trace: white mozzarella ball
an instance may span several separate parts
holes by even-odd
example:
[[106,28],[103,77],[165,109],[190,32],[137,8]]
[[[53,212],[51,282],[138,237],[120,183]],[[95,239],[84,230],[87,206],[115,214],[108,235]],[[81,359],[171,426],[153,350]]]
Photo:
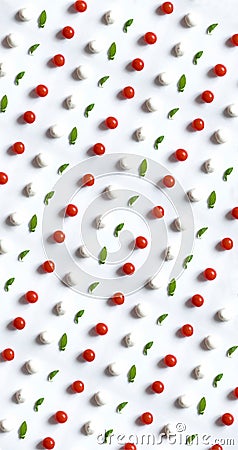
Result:
[[189,408],[193,403],[193,397],[189,394],[183,394],[185,395],[181,395],[178,399],[178,403],[180,407],[185,408]]
[[216,313],[219,319],[219,320],[224,321],[230,321],[234,316],[234,311],[230,308],[226,307],[221,309]]
[[42,332],[41,332],[39,336],[40,342],[44,344],[49,344],[55,341],[55,333],[52,331],[46,330]]
[[50,135],[54,138],[58,138],[62,137],[65,133],[66,132],[65,127],[63,124],[55,124],[51,126],[49,130],[50,131]]
[[25,388],[23,389],[19,389],[15,394],[15,396],[17,403],[24,403],[27,399],[29,397],[29,393]]
[[98,391],[94,396],[95,401],[98,406],[102,406],[108,403],[109,399],[109,397],[107,393],[108,392],[102,391]]
[[44,153],[39,153],[36,157],[35,159],[37,164],[38,164],[39,167],[44,168],[42,167],[47,167],[50,163],[50,158],[48,154]]
[[217,336],[213,335],[208,335],[204,340],[205,346],[210,350],[216,349],[220,344],[220,340]]
[[212,173],[216,170],[217,164],[216,165],[216,160],[210,158],[206,162],[205,160],[204,166],[206,173]]
[[201,364],[197,366],[194,370],[195,377],[198,379],[200,379],[204,378],[207,374],[208,371],[206,366]]
[[153,112],[157,111],[160,107],[160,103],[159,99],[155,97],[153,97],[149,98],[146,102],[146,106],[148,110],[148,111]]
[[15,212],[11,214],[10,213],[9,220],[12,225],[18,226],[21,225],[24,221],[24,215],[20,212]]
[[90,41],[88,45],[89,46],[89,50],[93,53],[100,53],[105,47],[105,43],[100,39],[97,39]]
[[140,303],[135,306],[135,311],[136,315],[140,318],[146,317],[149,313],[149,309],[147,305]]
[[11,242],[7,239],[6,240],[5,238],[0,240],[0,254],[4,254],[10,252],[12,248],[12,246]]
[[187,49],[187,44],[184,42],[180,42],[175,45],[174,50],[176,56],[179,57],[183,56]]
[[141,127],[136,130],[136,137],[138,141],[143,141],[147,138],[149,133],[148,134],[148,130],[144,127]]
[[191,202],[199,202],[204,196],[203,190],[197,187],[188,191],[188,197]]
[[116,20],[118,16],[118,15],[117,11],[114,10],[110,10],[106,12],[104,16],[105,21],[107,25],[113,24]]
[[21,35],[15,32],[14,33],[10,33],[6,38],[8,44],[11,48],[20,46],[21,45],[23,40]]
[[73,94],[69,96],[68,96],[65,101],[68,108],[68,109],[72,109],[76,108],[79,104],[80,100],[80,98],[78,94]]
[[110,375],[115,376],[119,376],[122,372],[123,371],[123,367],[122,363],[116,362],[111,363],[108,367],[108,373],[109,371]]
[[33,17],[34,12],[33,11],[31,7],[29,6],[22,8],[18,11],[18,15],[21,20],[24,21],[30,21]]
[[38,372],[39,372],[39,371],[41,367],[40,363],[39,361],[35,359],[31,359],[26,362],[25,366],[29,374],[34,374]]
[[227,110],[228,115],[231,117],[238,117],[238,103],[234,103],[230,105],[229,105],[226,110]]
[[91,435],[95,433],[96,428],[97,428],[95,423],[92,421],[88,421],[88,422],[84,424],[84,428],[85,432],[87,435]]
[[226,143],[229,139],[230,136],[228,130],[227,131],[224,127],[223,129],[218,129],[215,133],[215,135],[214,135],[217,142],[217,143],[221,144]]
[[79,253],[81,257],[86,258],[90,257],[90,254],[87,249],[85,245],[81,245],[79,248]]
[[15,418],[11,417],[7,417],[7,418],[1,420],[0,423],[0,428],[2,432],[8,432],[12,431],[15,426],[16,422],[15,423]]
[[136,344],[138,340],[138,336],[134,333],[131,332],[129,333],[124,337],[124,341],[127,347],[131,347],[135,345]]
[[197,13],[191,12],[192,13],[188,13],[184,18],[185,22],[188,27],[193,27],[198,25],[200,21],[200,19]]
[[55,305],[55,309],[58,315],[63,315],[67,313],[68,309],[68,303],[65,301],[61,301],[59,302]]
[[113,185],[110,185],[105,188],[104,192],[109,199],[113,199],[117,198],[117,187]]
[[174,76],[172,72],[163,72],[159,74],[158,79],[158,80],[160,84],[165,86],[171,84],[173,82],[174,78]]
[[90,66],[86,65],[80,65],[76,70],[77,75],[79,79],[83,80],[89,78],[92,74],[92,70]]

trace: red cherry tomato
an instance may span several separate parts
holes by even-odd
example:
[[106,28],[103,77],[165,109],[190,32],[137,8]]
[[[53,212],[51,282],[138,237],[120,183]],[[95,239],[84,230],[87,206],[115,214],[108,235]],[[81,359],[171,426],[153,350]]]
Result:
[[73,38],[74,34],[74,30],[73,28],[69,26],[66,26],[62,29],[62,33],[63,37],[67,38],[65,39],[69,39]]
[[23,114],[23,118],[26,123],[30,124],[34,123],[34,122],[36,118],[35,114],[33,114],[35,113],[31,111],[27,111]]
[[125,450],[137,450],[137,448],[135,444],[131,443],[126,443],[123,448]]
[[124,274],[128,275],[132,275],[135,271],[135,267],[132,263],[128,262],[129,263],[125,263],[122,268],[122,269],[124,273]]
[[102,323],[98,323],[95,327],[95,330],[98,335],[103,335],[107,334],[108,330],[108,328],[106,324]]
[[94,185],[95,180],[93,175],[91,174],[85,174],[82,179],[82,182],[84,186],[90,186]]
[[77,380],[73,382],[71,386],[72,390],[76,393],[82,393],[84,390],[84,383],[82,381],[78,380]]
[[156,43],[157,39],[157,37],[155,33],[151,32],[147,32],[144,36],[144,39],[147,44],[152,45]]
[[204,303],[204,299],[201,295],[197,294],[193,295],[193,296],[191,300],[193,305],[197,307],[201,307]]
[[194,119],[192,123],[192,126],[196,131],[200,131],[204,129],[204,121],[202,119],[198,118],[196,119]]
[[93,146],[93,150],[96,155],[103,155],[105,152],[105,146],[101,143],[97,143]]
[[42,265],[43,270],[47,273],[51,273],[55,270],[55,266],[54,262],[50,260],[46,260]]
[[8,181],[8,175],[6,173],[2,172],[0,172],[0,185],[3,185],[7,183]]
[[226,413],[222,415],[221,419],[223,424],[227,426],[229,426],[233,424],[234,420],[234,419],[233,415],[229,413]]
[[238,34],[234,34],[231,38],[231,43],[232,41],[233,45],[238,46]]
[[92,362],[95,358],[95,353],[94,351],[90,349],[86,349],[83,353],[82,355],[84,359],[88,362]]
[[220,445],[218,444],[213,445],[210,449],[213,450],[223,450],[223,447]]
[[164,176],[163,181],[164,186],[169,187],[167,188],[172,188],[175,184],[175,180],[173,176],[169,175],[165,175],[167,176]]
[[175,356],[170,354],[169,354],[164,357],[164,361],[165,365],[169,367],[173,367],[177,364],[177,360]]
[[146,248],[148,244],[148,242],[146,238],[142,236],[138,236],[136,239],[135,243],[137,248],[142,249]]
[[211,91],[207,90],[205,90],[201,95],[202,100],[207,103],[211,103],[214,99],[214,95]]
[[144,66],[144,64],[143,60],[139,58],[135,58],[132,62],[133,63],[131,63],[134,70],[139,71],[143,70]]
[[134,97],[135,93],[134,88],[130,86],[126,86],[123,90],[122,92],[125,98],[130,99]]
[[225,74],[226,76],[227,70],[225,66],[221,64],[218,64],[214,66],[213,70],[216,75],[220,77],[224,76]]
[[68,418],[67,414],[63,411],[57,411],[55,415],[55,420],[59,423],[64,423],[66,422]]
[[164,384],[160,381],[155,381],[151,386],[152,389],[155,393],[159,394],[163,392],[164,390]]
[[12,323],[14,327],[18,330],[20,330],[24,329],[25,325],[25,321],[24,319],[20,317],[16,317],[13,321]]
[[233,218],[238,219],[238,207],[234,207],[231,212],[231,213],[233,217]]
[[37,302],[38,298],[38,294],[34,291],[29,291],[25,293],[25,298],[28,303],[33,303]]
[[162,11],[166,14],[171,14],[173,11],[173,4],[170,2],[164,2],[161,6]]
[[21,142],[15,142],[12,147],[13,152],[17,154],[21,154],[24,153],[25,149],[25,145]]
[[186,150],[182,149],[177,149],[175,153],[175,156],[178,161],[184,161],[188,158],[188,154]]
[[85,12],[87,9],[87,3],[85,1],[81,1],[79,0],[74,3],[74,8],[75,8],[77,12]]
[[53,240],[54,238],[55,242],[59,243],[63,243],[65,239],[65,234],[60,230],[56,230],[58,231],[55,231],[53,235]]
[[51,438],[51,437],[47,437],[43,439],[42,444],[45,449],[50,450],[54,448],[55,447],[55,443],[54,439]]
[[221,244],[220,242],[222,248],[226,250],[231,250],[233,247],[233,243],[232,239],[228,238],[224,238],[223,240],[222,238]]
[[54,66],[60,67],[64,65],[65,63],[65,59],[63,55],[59,54],[58,54],[54,56],[52,61],[54,61],[52,62],[56,65]]
[[217,274],[216,275],[216,271],[212,268],[209,268],[205,269],[204,273],[204,277],[208,280],[210,280],[210,281],[215,279]]
[[39,97],[43,97],[47,96],[48,92],[48,90],[47,86],[41,84],[37,86],[35,90],[36,92]]
[[66,208],[65,213],[67,216],[72,217],[76,216],[78,212],[78,210],[77,206],[72,204],[68,204]]
[[140,418],[142,423],[148,425],[152,423],[153,421],[153,416],[150,412],[146,412],[142,414]]
[[7,348],[3,350],[2,353],[2,358],[6,361],[10,361],[14,359],[14,352],[11,348]]
[[181,329],[181,334],[182,332],[183,336],[189,337],[193,335],[193,328],[190,324],[187,324],[183,325]]
[[118,292],[114,294],[113,293],[112,300],[116,305],[122,305],[124,302],[125,298],[123,293],[119,292]]
[[107,128],[112,129],[113,129],[117,128],[118,124],[118,120],[114,117],[110,117],[112,116],[108,117],[107,117],[105,121],[105,123],[107,127]]
[[238,398],[238,387],[236,387],[233,392],[235,397]]
[[154,216],[157,218],[162,218],[164,215],[164,210],[162,206],[155,206],[152,211]]

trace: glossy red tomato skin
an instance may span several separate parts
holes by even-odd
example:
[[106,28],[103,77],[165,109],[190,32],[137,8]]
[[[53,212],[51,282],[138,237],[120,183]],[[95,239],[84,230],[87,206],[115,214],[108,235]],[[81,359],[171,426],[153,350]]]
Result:
[[96,155],[100,156],[104,154],[105,152],[105,146],[101,143],[97,143],[93,146],[93,150]]
[[122,268],[123,271],[125,275],[132,275],[135,271],[135,267],[132,263],[128,262],[129,263],[125,263]]
[[49,437],[47,437],[43,439],[42,444],[43,447],[48,450],[52,450],[55,446],[55,442],[53,438]]
[[107,127],[107,128],[112,129],[113,129],[117,128],[118,124],[118,120],[114,117],[110,116],[106,118],[105,123]]
[[139,58],[135,58],[132,62],[131,64],[134,70],[139,71],[143,70],[144,66],[144,64],[143,60]]
[[130,99],[134,97],[135,93],[134,88],[130,86],[126,86],[123,90],[122,92],[124,97],[128,99]]
[[82,182],[83,186],[93,186],[95,182],[95,179],[93,175],[91,174],[85,174],[82,179]]
[[72,390],[76,393],[82,393],[84,390],[84,383],[82,381],[78,380],[77,380],[73,382],[71,386]]
[[177,149],[175,153],[175,158],[179,161],[184,161],[188,158],[188,154],[186,150],[182,149]]
[[229,413],[226,413],[222,415],[221,420],[224,425],[229,426],[233,424],[234,423],[234,419],[233,415]]
[[38,299],[38,294],[34,291],[27,291],[25,294],[25,298],[28,303],[36,303]]
[[227,70],[225,66],[221,64],[218,64],[214,66],[213,70],[216,75],[220,77],[224,76],[225,74],[226,76]]
[[232,239],[231,239],[227,237],[228,238],[223,238],[220,244],[221,244],[221,247],[225,250],[231,250],[233,247],[233,243]]
[[68,418],[67,414],[63,411],[57,411],[55,415],[55,420],[59,423],[65,423],[68,419]]
[[214,444],[210,449],[211,450],[223,450],[223,447],[222,446],[218,444]]
[[125,298],[123,293],[119,292],[113,294],[112,299],[113,303],[117,305],[121,305],[124,304]]
[[146,238],[142,236],[138,236],[135,241],[135,244],[137,248],[142,249],[146,248],[148,244],[148,242]]
[[164,175],[163,182],[164,186],[168,188],[172,188],[175,184],[175,180],[173,176],[171,175],[166,175],[165,177]]
[[159,218],[159,219],[163,217],[164,215],[164,210],[162,206],[155,206],[152,211],[154,216],[157,218]]
[[20,142],[15,142],[12,147],[13,152],[17,154],[21,154],[24,153],[25,149],[25,147],[24,143]]
[[79,0],[74,3],[74,7],[77,12],[85,12],[87,9],[87,3],[85,1],[81,1]]
[[42,266],[43,270],[47,273],[51,273],[54,272],[55,268],[55,265],[53,261],[49,260],[48,260],[46,261],[42,264]]
[[169,367],[173,367],[177,364],[177,360],[175,356],[170,354],[169,354],[164,357],[164,361],[165,365]]
[[54,56],[52,60],[55,66],[60,67],[64,66],[65,62],[65,59],[63,55],[62,54],[58,54]]
[[64,232],[60,230],[56,230],[53,234],[53,238],[55,242],[59,243],[63,243],[65,240],[65,236]]
[[193,120],[192,124],[192,128],[197,131],[202,131],[204,128],[204,123],[203,119],[199,118],[197,118]]
[[83,353],[82,355],[85,360],[85,361],[90,362],[91,362],[95,359],[95,355],[94,351],[90,349],[86,349]]
[[0,172],[0,185],[3,185],[7,183],[8,181],[8,175],[6,173],[2,172]]
[[65,26],[62,30],[62,34],[64,38],[69,39],[73,38],[74,34],[74,30],[73,28],[69,26]]
[[237,399],[238,397],[238,387],[236,387],[233,392],[234,395]]
[[161,6],[161,10],[166,14],[170,14],[172,13],[174,8],[172,3],[170,2],[164,2]]
[[72,204],[68,204],[66,208],[65,213],[67,216],[72,217],[76,216],[78,214],[78,210],[77,206]]
[[15,329],[16,328],[17,330],[21,330],[24,329],[26,324],[24,319],[20,317],[16,317],[13,321],[12,323]]
[[197,294],[195,294],[192,298],[191,300],[193,305],[196,307],[201,307],[204,303],[204,299],[201,295]]
[[123,448],[123,450],[137,450],[137,448],[135,444],[131,443],[126,443]]
[[11,361],[13,360],[15,355],[13,350],[11,348],[7,348],[3,350],[1,356],[2,354],[2,358],[6,361]]
[[155,33],[151,32],[147,32],[144,36],[144,40],[147,44],[152,45],[156,43],[157,39],[157,37]]
[[158,394],[162,393],[164,390],[164,384],[160,381],[155,381],[151,386],[151,387],[153,391],[154,392]]
[[47,86],[41,84],[37,86],[35,90],[37,95],[40,97],[44,97],[47,96],[48,92],[48,90]]
[[216,275],[216,271],[212,268],[208,268],[207,269],[206,268],[204,272],[204,276],[207,280],[211,281],[215,279],[217,274]]
[[34,112],[30,111],[26,111],[23,115],[23,118],[26,123],[31,124],[35,122],[36,117]]
[[95,330],[98,335],[103,335],[107,334],[108,330],[108,326],[106,324],[102,323],[98,323],[95,327]]
[[193,335],[193,328],[190,324],[186,324],[182,326],[181,331],[182,335],[186,337],[189,337]]
[[210,91],[209,90],[205,90],[201,95],[202,100],[206,103],[210,103],[213,102],[214,98],[214,94]]
[[231,212],[232,216],[234,219],[238,219],[238,207],[234,207]]
[[142,423],[146,425],[148,425],[152,424],[153,420],[153,416],[150,412],[146,412],[142,414],[140,418]]

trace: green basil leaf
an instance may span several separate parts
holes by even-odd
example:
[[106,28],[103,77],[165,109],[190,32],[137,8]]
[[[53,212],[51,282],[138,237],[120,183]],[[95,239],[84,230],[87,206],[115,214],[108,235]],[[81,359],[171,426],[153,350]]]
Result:
[[57,173],[60,175],[64,172],[69,165],[69,163],[68,163],[61,165],[58,170]]
[[27,429],[27,424],[25,420],[24,423],[23,421],[19,429],[19,437],[20,439],[24,439],[26,437]]
[[44,402],[44,398],[41,398],[37,400],[34,405],[34,411],[37,412],[38,412],[39,408],[38,407]]
[[40,15],[38,20],[38,24],[39,28],[44,28],[44,27],[46,23],[47,18],[47,14],[45,10],[43,10]]
[[7,280],[4,287],[4,289],[7,293],[9,290],[9,286],[10,286],[14,283],[15,279],[16,278],[11,278]]
[[101,251],[99,257],[99,263],[101,264],[105,264],[105,263],[107,256],[107,248],[104,246]]
[[224,173],[223,176],[223,181],[227,181],[227,177],[232,173],[233,169],[233,167],[228,168]]
[[91,284],[88,289],[89,293],[92,293],[100,283],[99,282],[95,282]]
[[18,73],[15,78],[15,82],[14,80],[15,85],[19,85],[19,80],[23,78],[25,74],[25,71],[21,71],[23,72]]
[[198,52],[194,55],[193,62],[194,65],[197,65],[197,60],[201,58],[203,54],[203,51],[200,51]]
[[89,116],[89,112],[92,111],[95,105],[94,103],[89,105],[88,105],[85,110],[84,115],[87,119]]
[[158,145],[164,140],[164,136],[159,136],[155,141],[154,146],[155,150],[158,150]]
[[122,223],[118,225],[117,226],[114,231],[114,236],[117,237],[118,237],[119,233],[119,231],[121,231],[123,229],[124,225],[124,223]]
[[139,175],[142,177],[144,177],[147,171],[148,164],[147,166],[147,161],[145,158],[141,163],[139,169]]
[[117,48],[116,49],[116,44],[114,41],[109,48],[108,51],[108,59],[110,60],[114,60],[116,54]]
[[111,429],[105,432],[104,440],[104,443],[107,443],[108,441],[109,436],[113,433],[113,429]]
[[198,237],[196,238],[201,238],[201,237],[208,229],[208,227],[204,227],[200,229],[199,229],[196,235]]
[[187,269],[188,263],[190,263],[193,258],[193,255],[188,255],[185,259],[183,265],[184,269]]
[[128,206],[130,206],[130,207],[138,200],[139,196],[140,195],[136,195],[136,196],[131,197],[128,202]]
[[28,52],[29,55],[32,55],[35,51],[40,45],[41,44],[36,44],[32,45],[29,49]]
[[169,283],[168,286],[168,294],[169,296],[173,296],[175,292],[176,288],[176,281],[174,277]]
[[29,223],[29,231],[31,232],[35,232],[37,225],[37,216],[35,215],[33,215]]
[[178,89],[178,92],[184,92],[184,91],[186,84],[186,77],[184,73],[180,78],[177,85]]
[[78,324],[78,319],[82,317],[84,313],[84,310],[82,310],[78,311],[75,315],[74,319],[74,323]]
[[18,256],[18,260],[21,261],[25,258],[25,256],[31,251],[29,250],[25,250],[21,252]]
[[123,27],[123,32],[126,33],[127,33],[128,29],[128,26],[129,28],[132,24],[134,20],[132,19],[130,19],[126,21]]
[[148,352],[148,351],[153,345],[153,341],[148,342],[146,345],[145,345],[143,350],[143,354],[147,356]]
[[52,380],[59,372],[59,370],[55,370],[51,372],[50,372],[47,378],[48,378],[48,381],[52,381]]
[[192,434],[194,435],[187,436],[186,443],[187,445],[191,445],[193,442],[198,436],[198,434]]
[[132,383],[133,382],[134,382],[136,376],[137,370],[136,372],[136,367],[134,364],[130,369],[128,375],[128,382]]
[[179,108],[175,108],[171,110],[168,114],[168,118],[171,119],[173,118],[175,114],[179,111]]
[[76,142],[78,136],[78,132],[77,127],[74,127],[70,133],[69,138],[69,143],[72,145],[74,145]]
[[67,335],[65,332],[60,339],[59,344],[59,350],[61,351],[65,351],[66,347],[68,342]]
[[231,356],[238,348],[238,346],[234,346],[230,348],[229,348],[227,352],[227,356],[230,357],[231,357]]
[[55,191],[49,191],[51,192],[47,193],[44,199],[44,204],[47,205],[49,204],[49,200],[54,196]]
[[4,95],[1,100],[0,105],[0,112],[5,112],[8,105],[8,99],[7,95]]
[[124,402],[120,403],[117,407],[116,411],[119,413],[123,410],[128,403],[129,402]]
[[207,34],[211,34],[214,29],[218,26],[218,23],[213,23],[215,24],[211,24],[207,29]]
[[198,413],[199,415],[203,415],[205,411],[206,407],[206,398],[204,397],[202,398],[201,399],[198,405]]
[[216,389],[218,381],[220,381],[223,377],[223,373],[218,374],[214,379],[213,382],[213,387],[215,387]]
[[216,192],[214,191],[213,190],[208,198],[208,208],[214,208],[214,206],[216,202]]
[[104,83],[110,78],[109,76],[105,76],[103,77],[98,81],[98,85],[99,87],[103,87]]
[[161,324],[168,316],[168,314],[166,313],[160,316],[159,317],[157,320],[157,324]]

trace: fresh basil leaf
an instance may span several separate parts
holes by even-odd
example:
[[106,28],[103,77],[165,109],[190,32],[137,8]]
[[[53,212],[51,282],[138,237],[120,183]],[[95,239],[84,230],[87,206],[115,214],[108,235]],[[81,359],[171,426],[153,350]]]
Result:
[[104,246],[101,251],[99,257],[99,263],[101,264],[105,264],[105,263],[107,256],[107,248]]
[[92,293],[96,288],[99,284],[99,282],[95,282],[91,284],[88,289],[89,293]]
[[148,352],[148,351],[153,345],[153,341],[149,342],[145,345],[143,350],[143,354],[147,356]]
[[14,283],[15,279],[16,278],[11,278],[7,280],[4,287],[4,289],[7,293],[9,290],[9,286],[10,286]]
[[128,382],[132,383],[133,382],[134,382],[136,376],[137,370],[136,372],[136,367],[134,364],[130,369],[128,375]]
[[155,150],[158,150],[158,145],[164,140],[164,136],[159,136],[155,141],[154,146]]
[[200,229],[199,229],[196,235],[198,237],[196,238],[201,238],[201,237],[208,229],[208,227],[204,227]]
[[44,28],[44,27],[46,23],[47,18],[47,14],[45,10],[43,10],[40,15],[38,20],[38,24],[39,28]]
[[107,443],[108,441],[109,436],[113,433],[113,429],[111,429],[105,432],[104,440],[104,443]]
[[69,138],[69,143],[72,145],[74,145],[76,142],[78,136],[78,132],[77,127],[74,127],[70,133]]
[[198,52],[194,55],[193,62],[194,65],[197,65],[197,60],[201,58],[203,54],[203,51],[200,51]]
[[51,192],[47,193],[44,199],[44,204],[47,205],[49,204],[49,200],[54,196],[55,191],[49,191]]
[[177,85],[178,89],[178,92],[184,92],[184,91],[186,84],[186,77],[184,73],[180,78]]
[[176,288],[176,281],[174,277],[169,283],[168,286],[168,294],[169,296],[173,296],[175,292]]
[[29,49],[28,52],[29,55],[32,55],[35,51],[40,45],[41,44],[36,44],[32,45]]
[[130,207],[138,200],[139,196],[140,195],[136,195],[136,196],[131,197],[128,202],[128,204]]
[[206,407],[206,398],[204,397],[202,398],[201,399],[198,405],[198,413],[199,415],[203,415],[205,411]]
[[59,372],[59,370],[55,370],[51,372],[50,372],[47,378],[48,378],[48,381],[52,381],[52,380]]
[[114,60],[116,53],[117,49],[116,44],[114,41],[109,48],[108,51],[108,59],[110,60]]
[[14,80],[15,85],[19,85],[19,80],[23,78],[25,74],[25,71],[21,71],[23,72],[18,73],[15,78],[15,82]]
[[130,19],[126,21],[123,27],[123,32],[126,33],[127,33],[128,29],[128,26],[129,28],[132,24],[134,20],[132,19]]
[[35,232],[37,225],[37,216],[35,215],[33,215],[29,223],[29,231],[31,232]]
[[66,347],[68,342],[67,335],[68,334],[64,333],[61,338],[59,342],[59,350],[61,351],[65,351]]
[[118,225],[117,226],[114,231],[114,236],[117,237],[118,237],[119,233],[119,231],[121,231],[123,229],[124,225],[124,223],[122,223]]
[[103,77],[98,81],[98,85],[99,87],[103,87],[104,83],[110,78],[109,76],[105,76]]
[[69,165],[69,163],[68,163],[61,165],[58,170],[57,173],[60,175],[66,170]]
[[41,398],[37,400],[34,405],[34,411],[37,412],[38,412],[39,408],[38,407],[44,402],[44,398]]
[[141,163],[139,169],[139,175],[142,177],[144,177],[147,171],[148,163],[147,165],[147,161],[145,158]]
[[214,206],[216,202],[216,192],[214,191],[213,190],[208,198],[208,208],[214,208]]
[[227,352],[227,356],[230,357],[231,357],[231,356],[238,348],[238,346],[234,346],[230,348],[229,348]]
[[184,269],[187,269],[188,263],[190,263],[193,258],[193,255],[188,255],[185,259],[183,265]]
[[207,34],[211,34],[214,29],[218,26],[218,23],[213,23],[215,24],[211,24],[207,29]]
[[198,436],[198,434],[192,434],[194,435],[187,436],[186,443],[187,445],[191,445],[193,442]]
[[217,384],[219,380],[220,381],[223,377],[223,373],[218,374],[214,379],[213,382],[213,387],[217,388]]
[[224,173],[223,176],[223,181],[227,181],[227,177],[232,173],[233,169],[233,167],[228,168]]
[[21,252],[18,256],[18,260],[21,261],[25,258],[25,256],[31,251],[29,250],[25,250]]
[[89,116],[89,112],[92,111],[95,105],[94,103],[89,105],[88,105],[85,110],[84,115],[87,119]]
[[2,113],[6,112],[6,111],[8,104],[8,99],[7,95],[4,95],[1,100],[0,105],[0,112],[4,112]]
[[171,119],[173,118],[175,114],[179,111],[179,108],[175,108],[171,110],[168,114],[168,118]]
[[157,324],[161,324],[168,316],[168,314],[166,313],[160,316],[159,317],[157,320]]
[[120,403],[117,407],[116,411],[119,413],[123,410],[128,403],[129,402],[124,402]]
[[24,423],[23,421],[19,429],[19,437],[20,439],[24,439],[26,437],[27,429],[27,424],[25,420]]

